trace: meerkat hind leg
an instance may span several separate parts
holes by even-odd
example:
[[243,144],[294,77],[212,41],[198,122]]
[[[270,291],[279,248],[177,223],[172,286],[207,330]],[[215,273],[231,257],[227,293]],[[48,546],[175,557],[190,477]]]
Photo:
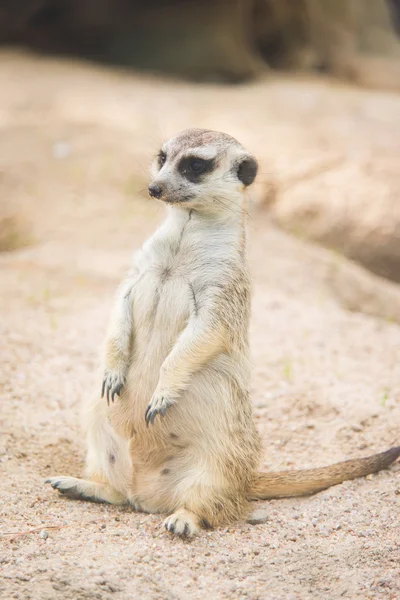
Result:
[[165,519],[164,524],[165,528],[170,532],[181,537],[191,537],[195,535],[200,531],[201,525],[201,519],[193,512],[183,508],[181,508]]
[[70,498],[100,503],[105,503],[121,505],[128,502],[127,498],[106,483],[82,479],[66,476],[57,476],[46,479],[45,483],[50,483],[53,488],[58,490],[62,494]]

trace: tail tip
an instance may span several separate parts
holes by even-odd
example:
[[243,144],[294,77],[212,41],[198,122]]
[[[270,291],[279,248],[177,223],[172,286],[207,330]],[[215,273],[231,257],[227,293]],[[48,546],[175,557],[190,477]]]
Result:
[[387,463],[390,464],[397,460],[400,456],[400,446],[395,446],[383,453],[386,459],[387,459]]

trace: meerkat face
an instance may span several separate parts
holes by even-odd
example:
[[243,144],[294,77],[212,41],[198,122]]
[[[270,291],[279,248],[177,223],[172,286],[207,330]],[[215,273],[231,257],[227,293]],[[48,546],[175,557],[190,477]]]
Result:
[[235,205],[239,207],[242,201],[244,189],[253,183],[257,173],[257,161],[232,137],[224,133],[198,129],[189,129],[168,140],[161,148],[152,166],[153,179],[148,189],[150,196],[172,205],[178,205],[184,208],[201,210],[205,212],[217,212],[233,210]]

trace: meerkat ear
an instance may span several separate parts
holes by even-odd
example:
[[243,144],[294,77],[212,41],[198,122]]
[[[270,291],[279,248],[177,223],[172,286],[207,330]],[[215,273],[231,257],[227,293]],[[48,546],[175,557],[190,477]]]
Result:
[[238,179],[243,183],[246,187],[252,184],[257,174],[258,166],[257,162],[255,158],[251,156],[247,156],[241,160],[238,167],[237,172]]

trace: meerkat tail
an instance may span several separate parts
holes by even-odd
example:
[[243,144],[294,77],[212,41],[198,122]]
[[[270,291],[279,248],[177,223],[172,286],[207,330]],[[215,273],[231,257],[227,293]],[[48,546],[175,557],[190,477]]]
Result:
[[299,496],[312,494],[349,480],[371,474],[386,468],[400,456],[400,447],[395,447],[383,452],[367,457],[340,462],[326,467],[303,470],[284,471],[271,473],[258,473],[257,478],[251,489],[249,499],[271,499],[281,497]]

